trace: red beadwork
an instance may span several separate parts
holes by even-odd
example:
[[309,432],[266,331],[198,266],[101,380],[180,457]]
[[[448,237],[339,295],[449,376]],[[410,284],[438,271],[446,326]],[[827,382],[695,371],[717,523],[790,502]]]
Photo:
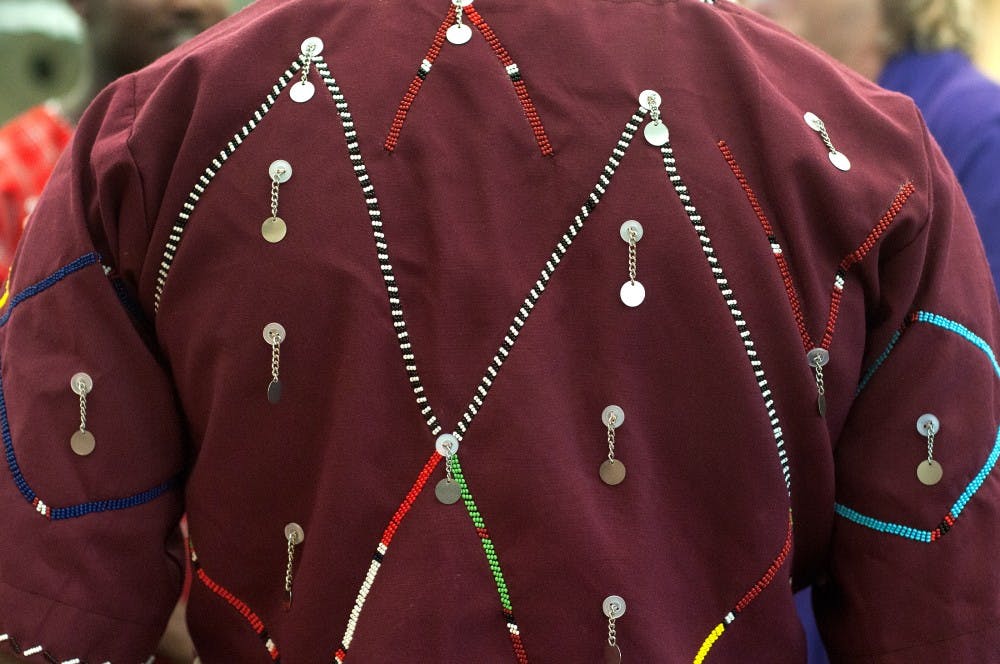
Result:
[[733,613],[739,613],[746,609],[771,583],[786,560],[791,551],[793,539],[793,522],[791,513],[789,513],[788,527],[785,542],[779,554],[762,577],[746,594],[737,604]]

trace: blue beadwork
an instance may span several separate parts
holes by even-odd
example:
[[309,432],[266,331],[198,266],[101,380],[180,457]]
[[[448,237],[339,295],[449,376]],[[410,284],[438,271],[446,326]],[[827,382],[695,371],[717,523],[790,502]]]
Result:
[[[903,525],[884,521],[860,513],[839,503],[835,503],[835,513],[855,523],[874,530],[924,543],[934,542],[933,531],[918,529]],[[1000,366],[993,351],[986,342],[963,325],[939,315],[921,311],[915,315],[915,322],[927,323],[957,334],[973,345],[986,355],[992,366],[996,375],[1000,378]],[[984,465],[968,485],[950,509],[948,513],[952,520],[956,520],[996,466],[1000,456],[1000,429],[998,429],[993,448]],[[902,336],[902,329],[894,334],[886,348],[864,375],[856,392],[861,393],[876,372],[884,363]],[[950,531],[950,524],[944,523],[939,529],[939,536]]]
[[[150,502],[178,485],[182,476],[179,474],[159,485],[147,490],[127,497],[101,500],[65,507],[48,507],[48,518],[55,520],[71,519],[99,512],[123,510]],[[6,461],[12,477],[21,495],[34,507],[38,497],[24,477],[17,461],[11,437],[1,371],[0,373],[0,437],[2,437]],[[5,324],[14,308],[24,301],[46,290],[68,276],[88,266],[99,262],[99,254],[91,253],[79,258],[58,270],[48,277],[24,289],[13,297],[7,310],[0,319],[0,328]]]

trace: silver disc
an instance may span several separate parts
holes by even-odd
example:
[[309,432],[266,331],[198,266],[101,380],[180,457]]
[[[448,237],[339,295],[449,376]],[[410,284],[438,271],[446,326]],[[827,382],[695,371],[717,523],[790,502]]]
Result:
[[472,31],[470,27],[464,24],[458,24],[456,23],[447,30],[446,36],[448,41],[453,44],[459,45],[467,43],[472,38]]
[[70,444],[74,453],[80,456],[86,456],[90,454],[94,451],[96,444],[94,436],[88,431],[77,430],[71,437]]
[[622,483],[626,475],[626,470],[624,465],[619,459],[612,462],[609,458],[601,464],[599,472],[602,481],[610,486],[614,486]]
[[436,483],[435,494],[439,502],[443,504],[450,505],[456,503],[461,497],[461,489],[459,485],[456,481],[445,478]]
[[918,479],[924,484],[928,486],[936,485],[942,479],[943,473],[943,468],[937,461],[931,460],[925,460],[918,465],[917,472]]
[[666,125],[661,121],[655,121],[646,125],[644,129],[644,135],[647,142],[654,146],[662,146],[668,142],[669,138],[669,131]]
[[832,164],[838,169],[845,172],[850,171],[851,167],[851,163],[848,157],[839,151],[829,152],[829,158]]
[[622,661],[620,649],[617,645],[612,645],[606,642],[604,652],[604,664],[621,664]]
[[287,233],[287,227],[284,221],[279,217],[269,217],[263,223],[261,227],[261,233],[264,239],[271,243],[277,243],[284,239]]
[[289,94],[292,100],[298,103],[303,103],[310,100],[314,95],[315,91],[315,87],[311,82],[300,80],[291,87]]
[[269,384],[267,390],[267,396],[269,403],[276,404],[280,401],[282,393],[282,384],[276,380],[272,380]]
[[822,120],[815,114],[811,112],[808,112],[804,114],[803,118],[808,126],[814,130],[818,131],[822,130],[825,126]]
[[620,288],[620,296],[623,303],[630,307],[637,307],[645,300],[645,290],[642,284],[638,281],[628,281]]

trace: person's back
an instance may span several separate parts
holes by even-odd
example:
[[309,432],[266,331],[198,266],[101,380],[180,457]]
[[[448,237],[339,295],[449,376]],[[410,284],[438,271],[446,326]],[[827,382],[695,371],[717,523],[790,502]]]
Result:
[[821,617],[836,661],[985,661],[1000,648],[1000,585],[988,556],[998,542],[996,304],[977,234],[955,183],[909,100],[870,86],[736,5],[699,2],[476,1],[457,15],[448,2],[261,0],[152,67],[117,83],[94,103],[24,238],[0,320],[1,418],[8,476],[0,487],[0,636],[61,660],[135,662],[151,649],[176,596],[180,562],[162,548],[183,508],[188,511],[195,579],[187,612],[201,661],[591,662],[609,650],[635,662],[803,662],[806,653],[790,587],[818,582]]

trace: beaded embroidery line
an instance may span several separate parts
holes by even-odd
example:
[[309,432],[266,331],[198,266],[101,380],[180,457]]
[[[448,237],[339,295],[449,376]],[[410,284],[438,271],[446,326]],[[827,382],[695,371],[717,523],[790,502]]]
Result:
[[[53,655],[41,645],[38,645],[27,648],[22,648],[18,642],[10,634],[4,633],[0,635],[0,644],[7,643],[14,654],[25,657],[40,656],[50,664],[88,664],[87,661],[80,658],[74,658],[66,660],[61,660]],[[151,657],[145,664],[150,664],[154,661],[155,657]],[[111,664],[108,660],[102,664]]]
[[[998,430],[994,445],[984,464],[960,495],[937,526],[931,530],[885,521],[859,512],[840,503],[835,503],[836,514],[859,525],[879,532],[923,543],[937,542],[950,531],[967,505],[979,490],[1000,459],[1000,428]],[[929,324],[955,334],[971,344],[987,357],[996,376],[1000,379],[1000,368],[994,352],[984,340],[964,326],[940,315],[919,310],[907,317],[907,322],[893,335],[887,347],[866,373],[858,390],[859,394],[887,359],[899,341],[905,329],[916,323]]]
[[211,592],[222,599],[244,617],[246,621],[254,632],[261,640],[271,660],[280,664],[280,653],[278,647],[268,633],[262,620],[250,608],[247,604],[238,598],[225,588],[211,579],[201,566],[192,541],[189,538],[188,545],[189,555],[194,576]]
[[[124,510],[150,502],[177,486],[181,480],[179,474],[152,488],[129,496],[88,502],[64,507],[52,507],[40,498],[24,477],[18,463],[12,440],[2,378],[0,374],[0,434],[9,471],[20,493],[38,514],[50,520],[63,520],[81,517],[93,513]],[[99,263],[99,254],[88,253],[57,270],[51,275],[17,293],[9,302],[9,307],[0,318],[0,328],[6,324],[14,310],[23,302],[47,290],[69,276],[85,268]]]
[[[544,128],[543,124],[522,78],[519,68],[494,32],[471,3],[463,10],[473,24],[482,34],[504,68],[514,87],[516,94],[542,154],[549,157],[554,153]],[[394,119],[384,143],[384,148],[390,153],[395,150],[408,113],[433,65],[444,45],[448,28],[454,23],[455,11],[454,7],[450,6],[446,16],[436,33],[432,43],[398,107]]]
[[790,306],[806,352],[818,347],[829,351],[833,340],[847,273],[855,265],[864,259],[898,215],[909,198],[917,190],[911,181],[902,185],[888,208],[860,245],[839,263],[834,279],[834,284],[831,292],[829,313],[823,336],[819,344],[814,343],[812,337],[808,331],[792,274],[777,236],[739,164],[725,141],[719,141],[717,145],[744,192],[763,230],[772,249],[778,269],[783,281]]

